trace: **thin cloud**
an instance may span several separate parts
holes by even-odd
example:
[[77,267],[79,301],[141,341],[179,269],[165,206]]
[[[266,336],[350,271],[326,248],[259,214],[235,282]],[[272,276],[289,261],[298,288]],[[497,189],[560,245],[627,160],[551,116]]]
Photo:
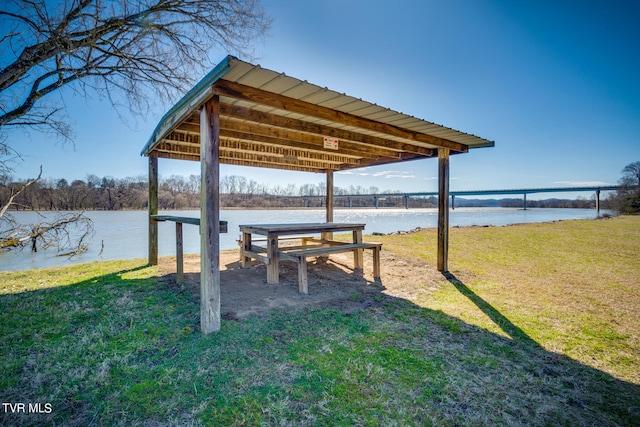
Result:
[[403,171],[385,170],[387,171],[382,171],[374,173],[373,176],[377,177],[392,178],[399,178],[403,179],[408,178],[415,178],[415,175],[412,173]]
[[579,187],[586,187],[599,186],[610,185],[612,184],[600,181],[557,181],[553,183],[556,184],[562,185],[566,186]]

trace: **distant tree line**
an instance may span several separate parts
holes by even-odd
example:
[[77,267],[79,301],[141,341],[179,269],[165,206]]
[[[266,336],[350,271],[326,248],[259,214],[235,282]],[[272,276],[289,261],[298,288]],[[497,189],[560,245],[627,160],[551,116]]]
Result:
[[[527,208],[574,208],[591,209],[595,208],[595,199],[587,199],[583,197],[579,197],[575,200],[567,199],[556,199],[556,198],[541,200],[527,200],[526,204]],[[519,208],[523,207],[523,199],[505,199],[501,201],[501,207]]]
[[[13,200],[12,210],[43,210],[66,211],[101,210],[140,210],[148,208],[148,177],[142,176],[121,178],[101,177],[91,174],[84,180],[40,179],[29,186]],[[279,186],[260,183],[242,176],[230,175],[220,179],[221,207],[255,208],[253,207],[270,208],[322,207],[326,190],[326,183]],[[200,204],[200,175],[191,175],[187,177],[173,175],[159,180],[158,199],[160,210],[198,209]],[[334,187],[334,207],[373,207],[376,203],[372,195],[379,195],[377,202],[379,207],[405,207],[405,200],[400,191],[380,191],[375,185],[367,188],[353,185],[348,187]],[[579,198],[575,200],[557,199],[527,200],[527,208],[595,208],[595,199]],[[629,212],[638,202],[637,192],[629,190],[601,200],[601,208]],[[455,207],[522,207],[522,198],[486,200],[455,198]],[[8,175],[0,175],[0,207],[24,184],[26,180],[12,180]],[[426,197],[410,197],[409,208],[437,208],[437,197]],[[347,199],[345,195],[365,196]]]
[[[65,179],[40,179],[32,183],[14,198],[11,210],[43,210],[66,211],[101,210],[139,210],[148,208],[148,178],[144,176],[120,178],[98,176],[91,174],[84,180],[78,179],[70,182]],[[320,198],[312,198],[306,201],[299,196],[321,196],[326,194],[326,183],[281,186],[264,184],[241,176],[232,175],[223,177],[220,182],[221,207],[309,207],[322,206],[324,200]],[[186,177],[173,175],[167,178],[161,178],[159,182],[158,197],[159,210],[195,209],[200,207],[200,175],[192,175]],[[13,180],[9,175],[1,175],[0,180],[0,206],[10,199],[17,189],[22,187],[27,180]],[[379,193],[379,189],[374,187],[351,186],[347,188],[334,187],[334,195],[354,194],[362,195]],[[352,201],[352,207],[373,206],[372,199],[357,198]]]
[[[89,175],[86,180],[76,180],[69,182],[65,179],[41,179],[26,188],[14,201],[12,209],[17,210],[56,210],[67,211],[100,210],[144,209],[147,205],[148,187],[147,178],[125,178],[121,179],[110,177],[99,178],[95,175]],[[13,181],[3,176],[0,180],[0,205],[21,185],[23,181]]]

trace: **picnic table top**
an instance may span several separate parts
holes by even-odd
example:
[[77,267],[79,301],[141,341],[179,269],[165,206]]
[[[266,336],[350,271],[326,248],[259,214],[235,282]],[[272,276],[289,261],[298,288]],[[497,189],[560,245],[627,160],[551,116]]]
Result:
[[284,235],[291,234],[314,233],[364,230],[366,224],[358,223],[338,223],[332,222],[330,223],[297,223],[275,224],[250,224],[240,225],[240,232],[267,235]]

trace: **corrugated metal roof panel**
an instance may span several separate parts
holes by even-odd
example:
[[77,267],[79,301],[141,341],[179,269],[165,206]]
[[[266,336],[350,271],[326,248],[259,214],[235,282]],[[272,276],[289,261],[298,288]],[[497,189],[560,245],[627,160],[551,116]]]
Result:
[[[434,123],[385,108],[372,103],[337,92],[279,73],[256,66],[253,66],[249,75],[243,75],[241,79],[236,79],[233,73],[226,74],[225,79],[290,97],[359,116],[373,119],[386,123],[405,127],[411,130],[422,132],[438,132],[441,137],[451,138],[455,141],[462,139],[468,140],[467,136],[471,136],[470,140],[484,146],[490,141],[473,135],[439,125]],[[249,64],[234,58],[230,61],[233,69],[237,65],[244,69]],[[390,114],[382,117],[377,114],[387,110]],[[422,126],[426,125],[436,125],[427,129]],[[325,96],[329,101],[324,101]]]
[[[233,57],[227,57],[180,100],[161,120],[142,153],[147,156],[163,138],[183,123],[192,130],[194,125],[188,123],[188,118],[200,108],[213,94],[212,89],[221,80],[240,84],[239,89],[254,88],[265,92],[265,96],[272,94],[286,97],[281,100],[296,100],[306,103],[299,105],[317,106],[317,111],[308,107],[302,110],[298,108],[281,109],[279,103],[263,104],[259,98],[244,99],[229,91],[221,96],[222,102],[254,111],[282,117],[302,123],[314,124],[315,129],[334,129],[350,133],[344,135],[364,135],[378,140],[381,147],[384,140],[402,150],[411,146],[433,148],[447,142],[463,144],[455,147],[469,148],[493,146],[493,142],[476,136],[449,128],[387,108],[295,78],[245,62]],[[346,114],[343,118],[353,117],[362,119],[354,121],[350,119],[333,120],[330,115],[325,114],[330,110]],[[366,121],[367,127],[358,127],[365,124],[363,118],[388,127],[372,126]],[[426,136],[417,139],[406,131]],[[304,131],[305,126],[297,125],[299,129]],[[267,123],[255,123],[261,127]],[[398,133],[395,129],[406,130]],[[280,124],[287,126],[285,121]],[[317,113],[325,110],[324,114]]]

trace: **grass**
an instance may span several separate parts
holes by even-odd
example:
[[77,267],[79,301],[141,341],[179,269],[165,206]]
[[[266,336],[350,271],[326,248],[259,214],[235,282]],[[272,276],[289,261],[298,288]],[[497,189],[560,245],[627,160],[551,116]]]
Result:
[[[421,306],[442,312],[499,334],[510,335],[475,299],[481,300],[515,324],[528,336],[547,350],[558,352],[623,379],[640,384],[640,272],[640,216],[601,221],[566,221],[549,224],[532,224],[501,227],[452,229],[450,246],[450,268],[467,289],[457,286],[454,280],[447,283],[434,298],[418,302]],[[409,236],[388,236],[384,238],[385,248],[407,256],[415,256],[428,260],[435,258],[436,233],[430,230]]]
[[[640,306],[640,217],[626,217],[607,221],[575,221],[507,227],[452,229],[450,244],[450,275],[443,278],[438,291],[413,302],[380,293],[373,297],[367,310],[350,313],[328,308],[299,311],[274,311],[268,317],[223,322],[221,332],[203,337],[199,332],[199,303],[192,291],[174,284],[140,261],[105,262],[55,269],[0,273],[0,401],[15,403],[51,403],[51,414],[0,412],[1,425],[279,425],[640,425],[640,329],[638,314]],[[403,256],[435,260],[435,232],[429,231],[403,236],[383,236],[384,250]],[[354,292],[352,299],[366,298]],[[416,282],[416,287],[434,286]]]

